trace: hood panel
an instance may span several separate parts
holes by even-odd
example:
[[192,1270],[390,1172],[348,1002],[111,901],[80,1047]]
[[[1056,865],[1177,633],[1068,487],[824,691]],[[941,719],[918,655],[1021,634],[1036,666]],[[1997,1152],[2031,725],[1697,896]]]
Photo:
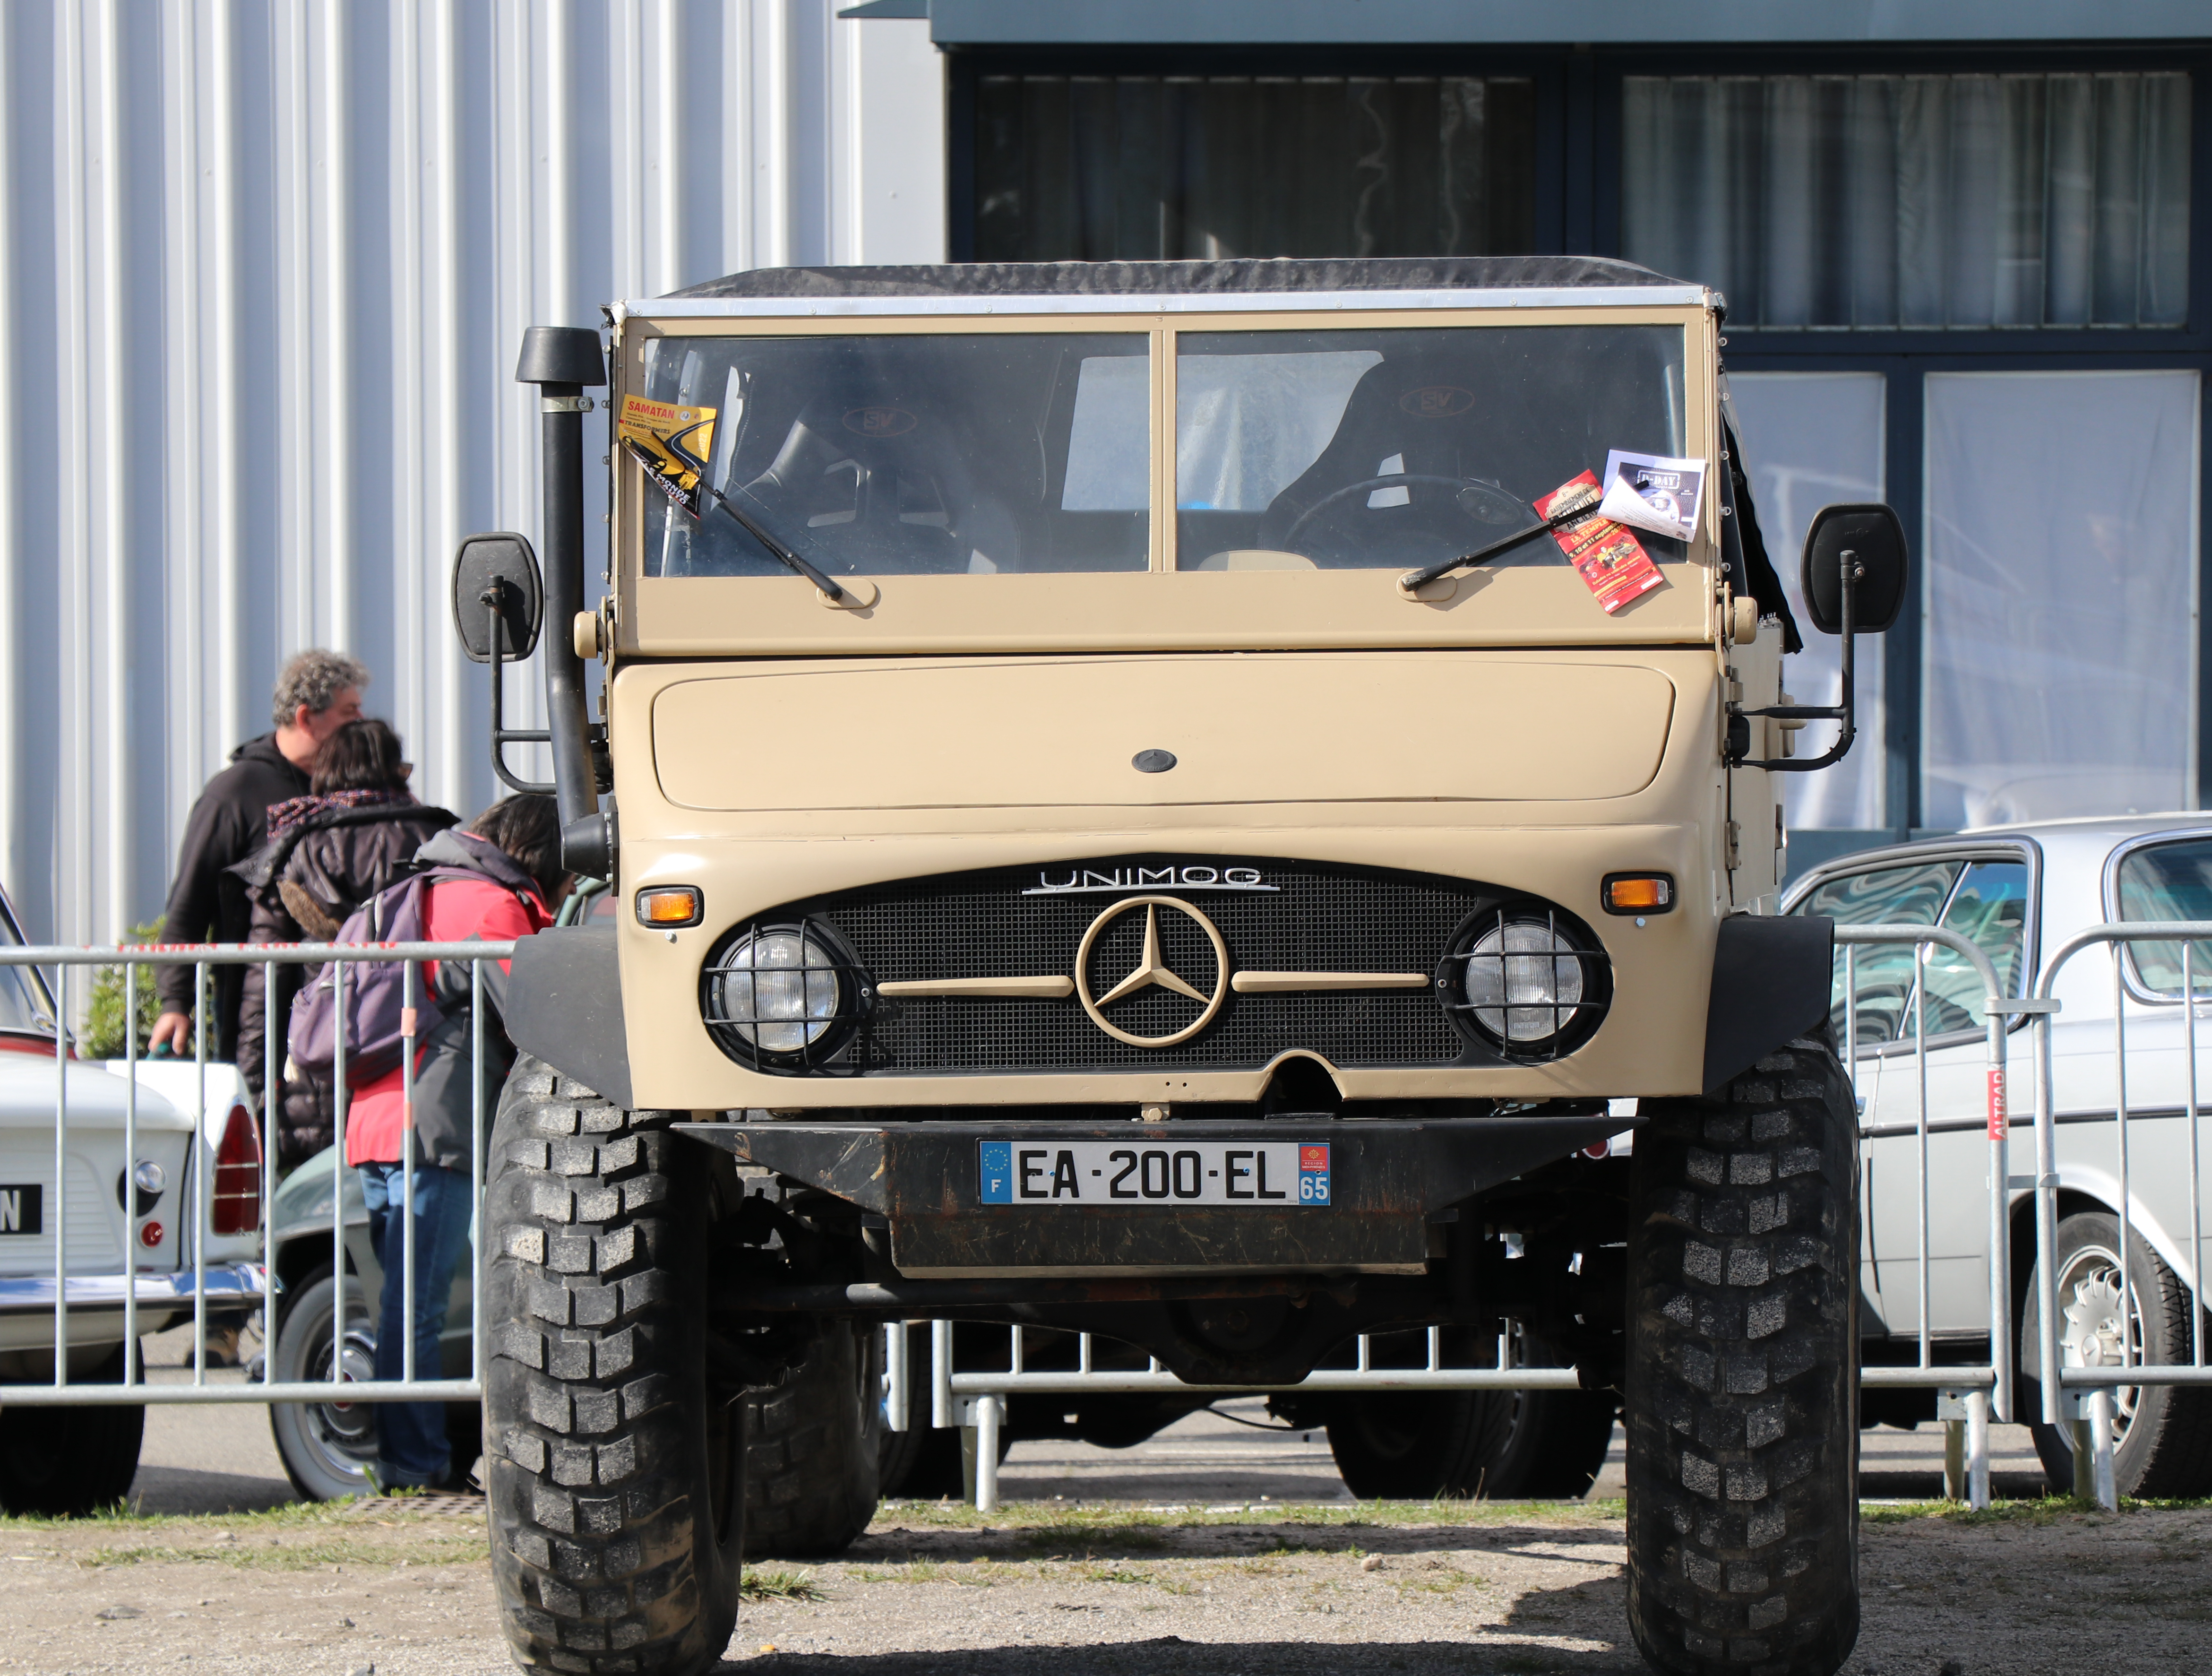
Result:
[[[1659,766],[1675,699],[1673,682],[1649,666],[1493,653],[1427,652],[964,661],[903,664],[766,666],[754,673],[679,682],[660,692],[653,705],[654,761],[662,792],[674,805],[702,810],[1073,806],[1109,807],[1376,801],[1575,801],[1627,796],[1650,783]],[[1132,759],[1147,751],[1173,753],[1172,769],[1141,773]]]

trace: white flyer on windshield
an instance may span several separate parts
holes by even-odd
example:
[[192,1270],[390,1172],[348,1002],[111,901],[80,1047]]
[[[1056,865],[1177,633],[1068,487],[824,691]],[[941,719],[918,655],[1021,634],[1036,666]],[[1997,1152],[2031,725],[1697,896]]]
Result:
[[1599,512],[1617,522],[1688,541],[1695,533],[1705,467],[1701,460],[1660,456],[1615,449],[1608,453],[1603,479],[1605,486]]

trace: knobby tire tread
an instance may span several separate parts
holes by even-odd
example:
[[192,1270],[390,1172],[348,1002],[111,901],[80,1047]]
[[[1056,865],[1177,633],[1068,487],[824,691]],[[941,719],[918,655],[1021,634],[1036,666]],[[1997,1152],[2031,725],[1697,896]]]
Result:
[[524,1667],[595,1676],[687,1676],[713,1666],[726,1646],[737,1613],[743,1507],[728,1507],[717,1527],[708,1478],[715,1465],[703,1368],[704,1176],[666,1127],[678,1113],[624,1112],[540,1063],[526,1059],[508,1081],[493,1135],[486,1206],[486,1472],[495,1580],[510,1649]]
[[1847,1658],[1858,1634],[1857,1428],[1858,1173],[1856,1111],[1826,1026],[1764,1058],[1715,1096],[1643,1101],[1630,1246],[1631,1340],[1627,1374],[1629,1621],[1639,1649],[1652,1665],[1677,1676],[1828,1676]]

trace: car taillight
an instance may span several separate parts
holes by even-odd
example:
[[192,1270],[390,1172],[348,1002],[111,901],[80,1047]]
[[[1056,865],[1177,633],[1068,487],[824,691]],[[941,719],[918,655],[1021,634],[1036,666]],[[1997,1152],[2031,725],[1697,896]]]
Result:
[[232,1106],[216,1154],[210,1227],[214,1234],[232,1235],[252,1233],[259,1227],[261,1205],[259,1140],[249,1112],[241,1104]]

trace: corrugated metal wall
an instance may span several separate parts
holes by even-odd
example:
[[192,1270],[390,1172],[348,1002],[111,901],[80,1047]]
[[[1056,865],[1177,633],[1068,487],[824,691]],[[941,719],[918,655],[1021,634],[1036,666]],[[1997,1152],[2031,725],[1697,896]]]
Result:
[[[477,528],[538,529],[533,395],[511,381],[520,329],[531,323],[598,324],[599,305],[757,265],[942,259],[945,218],[942,68],[922,21],[836,20],[831,0],[5,0],[0,13],[0,873],[34,936],[99,942],[157,911],[187,808],[234,744],[268,728],[268,691],[283,657],[308,644],[349,649],[374,670],[368,707],[402,729],[424,798],[469,814],[495,795],[483,743],[487,685],[452,643],[446,572],[459,537]],[[524,716],[540,710],[534,680],[517,680]]]

